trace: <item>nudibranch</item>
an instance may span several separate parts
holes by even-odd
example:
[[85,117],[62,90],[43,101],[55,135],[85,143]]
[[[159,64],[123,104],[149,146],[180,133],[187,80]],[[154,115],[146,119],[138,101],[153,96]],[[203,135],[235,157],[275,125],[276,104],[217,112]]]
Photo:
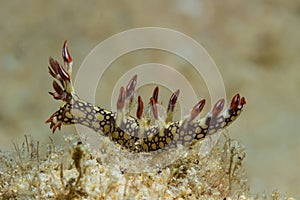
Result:
[[217,132],[229,126],[240,114],[247,101],[237,93],[232,99],[228,107],[223,111],[225,100],[221,99],[216,102],[208,114],[203,119],[197,119],[205,104],[205,99],[200,100],[191,110],[188,116],[181,120],[174,121],[173,116],[174,110],[180,91],[176,90],[170,97],[167,108],[167,115],[165,119],[161,118],[158,108],[158,98],[159,88],[156,86],[148,104],[144,106],[141,96],[137,97],[136,118],[130,112],[132,108],[135,95],[135,88],[137,84],[137,74],[132,78],[126,87],[121,87],[117,101],[117,111],[115,112],[93,105],[85,101],[77,96],[74,89],[71,78],[73,61],[68,50],[67,42],[65,40],[62,51],[62,55],[64,63],[64,67],[57,61],[50,57],[49,62],[50,66],[48,67],[50,75],[54,78],[53,85],[55,92],[48,92],[57,100],[62,100],[63,103],[59,109],[45,122],[50,124],[53,134],[57,128],[60,130],[62,125],[79,124],[90,128],[102,135],[107,137],[122,148],[129,150],[131,152],[151,152],[166,149],[175,148],[179,145],[187,146],[192,145],[208,136]]

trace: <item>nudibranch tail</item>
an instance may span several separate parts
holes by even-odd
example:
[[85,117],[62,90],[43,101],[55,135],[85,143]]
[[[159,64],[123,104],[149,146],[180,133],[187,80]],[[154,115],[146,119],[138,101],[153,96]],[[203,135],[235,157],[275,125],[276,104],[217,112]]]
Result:
[[208,114],[202,118],[198,119],[199,114],[204,108],[206,100],[202,99],[192,108],[189,114],[185,119],[174,121],[173,116],[176,103],[180,93],[179,89],[173,92],[169,100],[167,107],[167,116],[163,120],[158,108],[159,104],[158,98],[159,92],[159,88],[155,87],[152,95],[148,104],[144,105],[142,97],[138,96],[135,117],[131,115],[135,94],[135,88],[137,84],[137,75],[134,75],[127,85],[120,88],[119,95],[116,103],[117,107],[117,111],[115,112],[93,105],[81,99],[76,94],[72,82],[72,69],[73,61],[68,50],[67,42],[65,41],[63,46],[62,55],[64,63],[64,67],[57,61],[52,58],[49,59],[49,73],[54,79],[53,84],[54,92],[50,92],[54,99],[63,101],[62,105],[45,123],[49,123],[53,133],[63,125],[78,124],[86,126],[106,137],[123,148],[133,152],[147,152],[156,151],[164,149],[175,148],[179,145],[187,146],[193,144],[218,131],[223,129],[231,124],[241,113],[246,102],[245,98],[237,94],[233,97],[229,106],[224,110],[225,99],[221,99],[216,102]]

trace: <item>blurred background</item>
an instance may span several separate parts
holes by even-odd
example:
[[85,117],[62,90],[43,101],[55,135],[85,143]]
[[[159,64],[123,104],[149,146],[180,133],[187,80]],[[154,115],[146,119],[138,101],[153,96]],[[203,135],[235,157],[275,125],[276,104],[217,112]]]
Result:
[[[149,26],[170,28],[188,35],[204,46],[217,65],[223,77],[228,99],[238,92],[247,97],[247,104],[244,112],[238,121],[228,129],[228,135],[245,145],[247,153],[246,170],[252,194],[267,192],[277,189],[295,197],[299,197],[300,179],[300,137],[299,128],[300,118],[299,114],[300,108],[300,56],[300,2],[292,0],[256,0],[244,2],[236,0],[220,1],[199,0],[147,1],[85,1],[80,3],[72,1],[43,1],[31,0],[24,2],[13,0],[1,0],[0,6],[0,146],[2,150],[11,148],[11,141],[22,141],[25,133],[46,144],[51,133],[50,128],[43,122],[60,106],[60,102],[55,101],[46,93],[52,90],[51,86],[52,80],[47,72],[48,58],[52,56],[60,60],[61,47],[64,40],[68,38],[71,54],[75,61],[74,74],[83,60],[96,45],[114,34],[133,28]],[[186,63],[175,56],[164,52],[146,50],[131,53],[117,60],[107,72],[100,84],[97,93],[97,105],[110,108],[110,96],[104,96],[121,74],[119,69],[128,69],[139,64],[154,62],[177,66],[184,75],[195,84],[199,84],[198,95],[209,99],[203,80],[196,80]],[[53,137],[59,141],[64,133],[70,132],[73,128],[63,127],[61,132],[57,132]]]

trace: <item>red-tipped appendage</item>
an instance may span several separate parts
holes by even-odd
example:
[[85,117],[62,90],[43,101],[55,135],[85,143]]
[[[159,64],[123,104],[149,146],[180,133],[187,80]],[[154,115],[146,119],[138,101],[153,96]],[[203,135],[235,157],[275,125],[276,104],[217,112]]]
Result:
[[69,66],[72,62],[72,58],[68,50],[67,40],[66,39],[63,45],[62,52],[62,56],[65,63],[65,65]]
[[195,119],[200,113],[203,109],[206,101],[207,100],[203,99],[201,100],[194,106],[190,112],[190,119],[191,121]]
[[242,106],[246,104],[246,101],[244,97],[242,97],[240,101],[240,105]]
[[50,129],[52,129],[52,133],[54,133],[57,128],[60,130],[61,130],[62,123],[61,121],[57,121],[56,117],[56,113],[52,114],[48,120],[47,119],[45,123],[50,123]]
[[151,99],[150,97],[150,101],[149,103],[152,109],[152,111],[153,115],[156,120],[158,119],[158,107],[157,109],[158,95],[159,89],[157,85],[154,90]]
[[167,110],[167,112],[173,112],[175,107],[175,105],[177,101],[180,91],[178,88],[171,96],[169,102]]
[[50,92],[48,93],[54,97],[54,99],[61,100],[65,100],[66,98],[66,94],[65,92],[61,87],[56,81],[53,81],[53,87],[55,91],[56,92]]
[[244,105],[246,104],[246,101],[244,97],[240,98],[240,96],[241,95],[237,94],[232,98],[232,100],[229,107],[229,112],[232,112],[238,109],[241,109],[243,106]]
[[141,96],[138,96],[138,104],[136,114],[137,118],[140,119],[142,118],[144,109],[144,106]]
[[126,96],[128,101],[130,99],[131,102],[133,98],[133,96],[137,82],[137,75],[134,75],[131,79],[127,85],[126,90]]
[[217,101],[214,106],[211,112],[212,118],[215,118],[220,114],[224,107],[225,101],[224,99],[221,99]]
[[120,89],[118,98],[117,103],[117,108],[119,111],[123,110],[123,109],[125,106],[126,95],[124,87],[122,86]]
[[230,110],[233,110],[237,109],[238,106],[240,102],[240,95],[238,94],[236,94],[232,99],[230,106]]
[[49,59],[49,61],[50,67],[48,67],[50,75],[54,77],[55,79],[59,80],[63,84],[64,81],[70,81],[70,77],[68,73],[65,70],[58,62],[59,61],[54,60],[51,56]]
[[58,71],[59,65],[60,64],[56,61],[51,57],[50,56],[49,61],[50,66],[48,66],[49,74],[54,78],[62,82],[63,82],[62,76],[61,78]]
[[64,92],[62,88],[60,86],[56,81],[53,81],[53,87],[56,92],[60,95],[62,95]]
[[59,84],[55,81],[53,81],[53,87],[55,91],[56,92],[48,92],[56,99],[65,100],[66,96],[66,94],[65,90],[70,82],[70,76],[61,65],[57,61],[50,57],[49,60],[50,67],[49,65],[48,67],[50,75],[56,79],[60,84]]
[[153,93],[152,97],[155,103],[159,102],[158,101],[158,98],[159,88],[160,87],[156,86],[153,92]]
[[150,104],[152,109],[153,115],[156,120],[158,119],[158,111],[157,104],[153,97],[151,97],[150,100]]

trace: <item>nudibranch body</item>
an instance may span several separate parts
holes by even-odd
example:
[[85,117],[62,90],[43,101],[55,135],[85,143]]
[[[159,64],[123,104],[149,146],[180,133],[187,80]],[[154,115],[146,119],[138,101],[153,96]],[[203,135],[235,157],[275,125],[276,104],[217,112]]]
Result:
[[[71,78],[73,61],[68,51],[66,40],[63,46],[62,55],[64,62],[64,67],[57,61],[51,58],[49,60],[49,73],[54,77],[53,86],[55,92],[49,92],[55,99],[64,101],[63,105],[45,122],[50,123],[50,127],[54,133],[57,128],[61,129],[61,125],[80,124],[90,128],[104,136],[109,137],[109,139],[122,147],[132,152],[150,152],[164,149],[175,148],[179,145],[187,146],[192,145],[210,135],[230,125],[240,114],[246,102],[244,97],[237,94],[233,97],[229,106],[223,111],[225,101],[222,99],[216,102],[210,112],[203,119],[197,119],[197,117],[202,110],[205,104],[205,99],[200,100],[191,110],[188,116],[184,119],[177,121],[173,121],[174,108],[178,98],[180,91],[176,90],[171,96],[167,108],[167,115],[166,119],[161,119],[158,109],[158,99],[159,87],[155,88],[148,105],[149,109],[145,109],[141,96],[138,97],[136,113],[136,117],[132,117],[131,113],[137,80],[137,74],[133,77],[125,88],[121,86],[117,102],[117,113],[91,104],[81,99],[76,95]],[[146,113],[146,110],[152,114]]]

